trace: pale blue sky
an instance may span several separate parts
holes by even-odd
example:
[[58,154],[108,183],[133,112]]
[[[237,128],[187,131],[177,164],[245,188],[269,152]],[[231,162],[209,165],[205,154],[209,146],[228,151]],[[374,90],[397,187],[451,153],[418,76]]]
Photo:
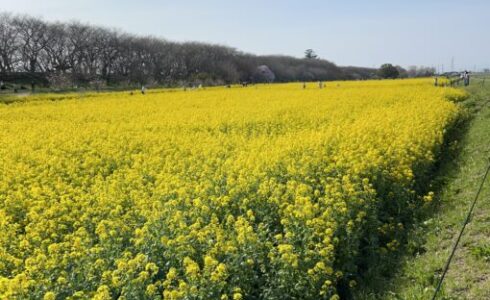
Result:
[[411,65],[444,66],[445,71],[449,70],[453,56],[455,69],[468,69],[490,67],[490,0],[367,0],[363,1],[345,0],[312,0],[308,1],[276,0],[249,0],[243,1],[209,0],[205,1],[191,0],[140,0],[136,1],[118,0],[0,0],[0,10],[39,16],[47,20],[77,20],[103,26],[116,28],[132,33],[157,36],[176,41],[199,41],[223,44],[256,54],[284,54],[301,57],[305,49],[312,48],[323,58],[330,60],[339,65],[376,66],[388,62],[405,66]]

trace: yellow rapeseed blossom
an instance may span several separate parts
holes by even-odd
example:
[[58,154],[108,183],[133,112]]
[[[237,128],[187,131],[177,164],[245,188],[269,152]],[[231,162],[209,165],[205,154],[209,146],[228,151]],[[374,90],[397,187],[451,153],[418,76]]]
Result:
[[406,228],[404,212],[410,213],[418,198],[421,205],[432,200],[434,193],[423,195],[415,181],[425,176],[440,153],[446,132],[461,115],[457,103],[466,96],[464,92],[450,88],[435,88],[430,79],[328,83],[324,89],[304,88],[298,83],[225,88],[209,88],[190,91],[154,90],[142,95],[133,95],[128,92],[28,96],[23,102],[0,106],[0,299],[110,299],[117,296],[123,299],[231,299],[264,298],[339,299],[336,287],[342,279],[355,289],[355,266],[350,262],[359,260],[360,248],[367,235],[375,235],[380,244],[370,246],[379,256],[399,248],[399,234]]

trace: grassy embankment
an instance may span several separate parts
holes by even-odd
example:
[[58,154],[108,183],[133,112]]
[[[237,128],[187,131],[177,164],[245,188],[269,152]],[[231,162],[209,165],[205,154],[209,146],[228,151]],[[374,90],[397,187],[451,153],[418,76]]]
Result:
[[[443,160],[433,184],[437,189],[438,198],[432,212],[421,223],[411,242],[413,252],[408,254],[402,259],[395,276],[388,281],[379,279],[374,289],[381,292],[365,292],[359,297],[365,299],[384,299],[388,300],[399,299],[431,299],[442,272],[489,162],[490,152],[490,79],[476,78],[467,89],[471,96],[461,104],[468,110],[469,118],[457,131],[451,139],[447,155]],[[445,279],[442,290],[437,299],[490,299],[490,183],[487,179],[472,216],[458,247]]]

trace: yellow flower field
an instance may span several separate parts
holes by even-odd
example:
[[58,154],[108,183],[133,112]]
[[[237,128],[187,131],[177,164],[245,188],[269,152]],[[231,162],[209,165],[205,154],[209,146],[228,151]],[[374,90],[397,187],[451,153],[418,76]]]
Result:
[[143,95],[126,92],[77,95],[73,94],[32,96],[24,102],[0,106],[0,299],[7,299],[272,299],[338,299],[338,287],[346,281],[353,289],[360,267],[370,255],[381,255],[396,250],[413,207],[432,201],[432,193],[421,195],[419,188],[426,180],[443,142],[445,132],[461,115],[454,101],[466,96],[458,90],[434,87],[431,79],[355,82],[328,82],[323,90],[313,83],[303,90],[301,83],[189,90],[155,90]]

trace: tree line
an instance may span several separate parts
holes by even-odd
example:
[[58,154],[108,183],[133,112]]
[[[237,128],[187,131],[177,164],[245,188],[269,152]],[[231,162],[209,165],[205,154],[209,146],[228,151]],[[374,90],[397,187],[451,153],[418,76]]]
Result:
[[259,56],[245,53],[230,47],[218,45],[194,42],[178,43],[150,36],[139,36],[112,29],[75,22],[66,23],[58,22],[47,22],[38,18],[0,13],[0,81],[16,81],[47,85],[57,87],[123,85],[157,85],[172,86],[229,84],[243,82],[261,82],[320,81],[346,79],[367,79],[379,76],[379,70],[372,68],[340,67],[331,62],[317,57],[310,52],[303,59],[286,56]]

